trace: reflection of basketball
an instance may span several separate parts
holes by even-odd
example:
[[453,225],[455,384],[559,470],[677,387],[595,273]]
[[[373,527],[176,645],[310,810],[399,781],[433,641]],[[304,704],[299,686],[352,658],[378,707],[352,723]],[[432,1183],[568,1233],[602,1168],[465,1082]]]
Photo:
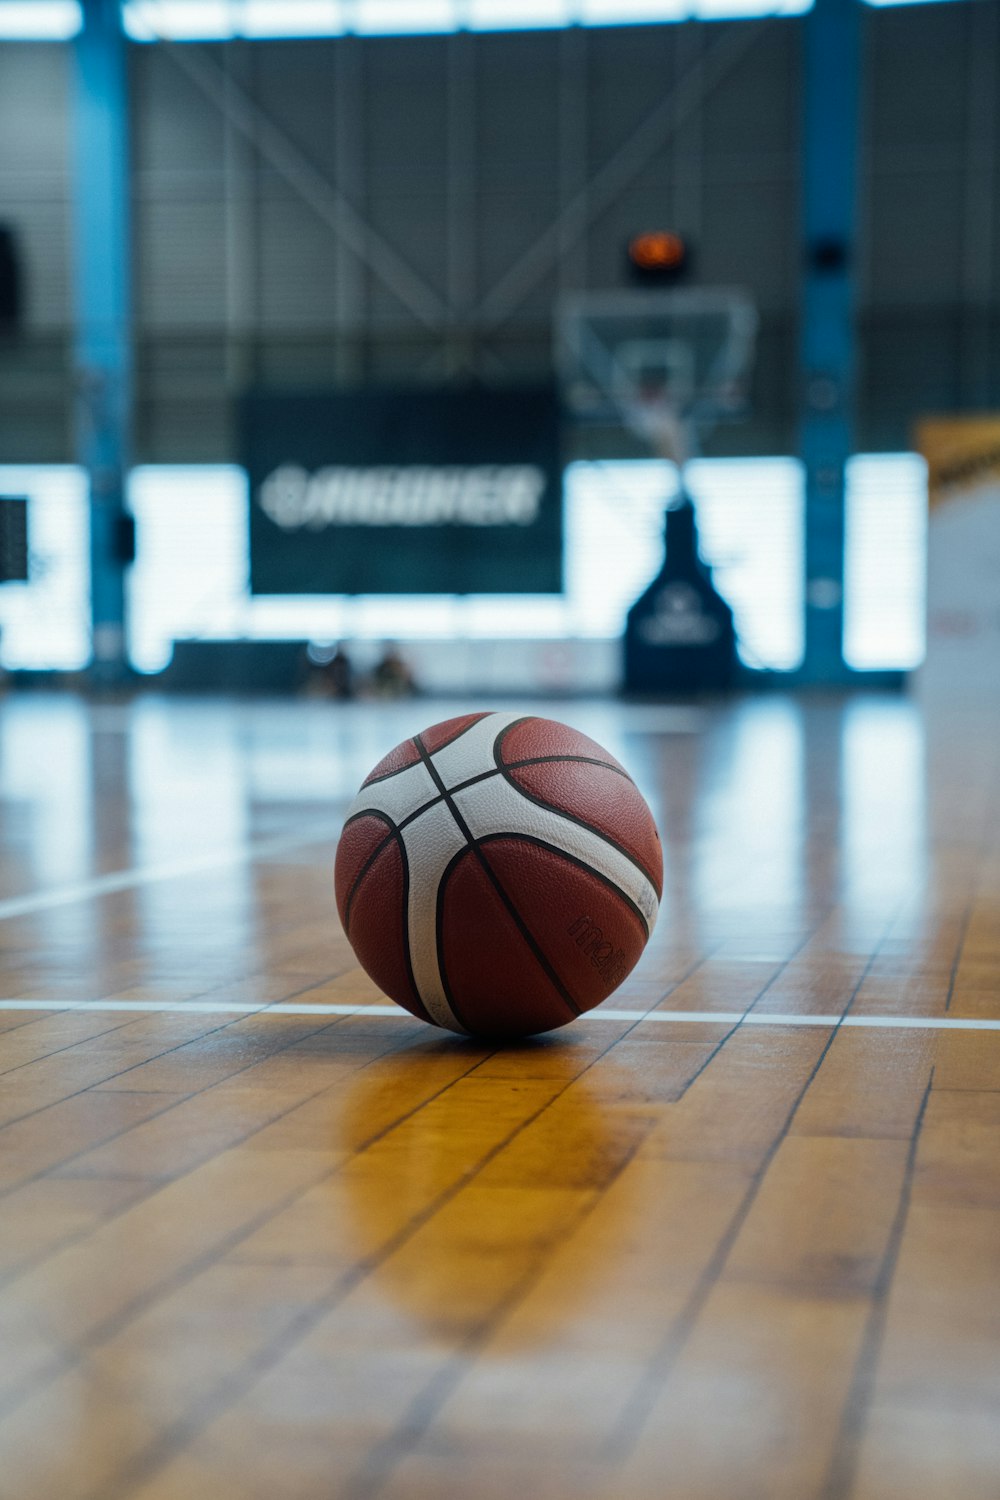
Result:
[[464,715],[433,726],[394,749],[371,772],[349,812],[336,860],[336,893],[341,920],[361,965],[385,992],[415,1015],[450,1030],[497,1036],[525,1035],[558,1027],[603,1001],[636,964],[656,918],[663,865],[656,826],[641,794],[618,762],[588,737],[556,721],[510,713]]

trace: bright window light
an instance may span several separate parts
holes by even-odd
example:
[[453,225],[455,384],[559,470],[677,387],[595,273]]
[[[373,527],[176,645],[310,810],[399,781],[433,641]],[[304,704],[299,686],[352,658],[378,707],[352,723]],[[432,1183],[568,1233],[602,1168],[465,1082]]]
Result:
[[29,582],[11,582],[0,585],[0,663],[6,670],[45,670],[78,671],[87,665],[90,655],[89,580],[89,539],[86,478],[82,470],[71,466],[1,466],[0,471],[0,494],[28,499]]
[[654,576],[662,557],[663,512],[666,503],[676,491],[676,472],[672,466],[657,460],[612,462],[578,462],[568,466],[565,476],[565,592],[580,635],[614,637],[622,635],[627,610]]
[[0,0],[0,40],[30,40],[65,41],[75,36],[82,28],[82,11],[78,0]]
[[249,38],[339,35],[345,31],[344,7],[339,0],[279,0],[246,0],[242,7],[240,29],[242,35]]
[[577,19],[577,0],[465,0],[465,21],[470,28],[486,30],[554,28],[569,25]]
[[813,0],[577,0],[579,21],[583,24],[605,26],[679,21],[690,18],[711,19],[733,19],[800,14],[812,8]]
[[666,20],[676,20],[684,18],[688,12],[687,0],[577,0],[578,16],[581,23],[588,25],[614,25],[656,22]]
[[350,15],[352,31],[363,34],[387,34],[453,32],[457,26],[454,0],[397,0],[354,0]]
[[[130,576],[130,656],[137,670],[156,673],[169,663],[174,639],[491,639],[614,639],[621,635],[628,608],[657,571],[662,555],[663,506],[676,490],[676,471],[660,461],[572,464],[565,474],[566,588],[565,595],[505,596],[255,596],[250,595],[247,486],[244,472],[232,466],[138,468],[131,477],[130,503],[137,521],[138,557]],[[736,615],[742,657],[749,665],[783,671],[797,666],[802,654],[802,489],[800,465],[788,459],[702,461],[690,467],[689,480],[699,506],[703,551]]]
[[812,0],[692,0],[687,14],[693,17],[707,20],[722,19],[744,19],[771,15],[784,16],[804,13],[812,8]]
[[133,469],[129,483],[129,504],[136,521],[137,556],[128,576],[129,653],[133,665],[142,672],[159,672],[171,661],[173,639],[201,638],[214,639],[244,635],[248,582],[247,482],[244,471],[234,466],[149,466]]
[[226,40],[240,33],[235,21],[237,8],[227,0],[126,0],[123,9],[123,23],[127,34],[137,41],[154,41],[159,38],[193,40]]
[[[797,668],[803,656],[803,495],[801,465],[789,458],[697,461],[687,467],[688,486],[696,503],[702,556],[712,569],[715,585],[734,610],[741,659],[750,667],[782,671]],[[567,472],[567,586],[584,634],[618,636],[622,631],[628,609],[655,574],[662,558],[663,504],[677,492],[676,470],[660,460],[573,464]]]
[[740,656],[748,667],[791,671],[800,665],[804,655],[804,495],[802,467],[797,460],[786,458],[699,460],[688,465],[688,483],[698,507],[703,559],[712,566],[715,585],[734,610]]
[[[123,13],[126,30],[135,41],[154,41],[159,37],[177,40],[215,40],[239,37],[283,37],[355,34],[368,35],[452,32],[463,27],[474,30],[521,30],[582,25],[615,25],[674,22],[691,17],[714,19],[797,14],[810,8],[813,0],[124,0]],[[0,0],[11,12],[44,10],[46,2],[36,6]],[[79,7],[73,8],[79,25]]]
[[927,483],[925,462],[915,453],[857,455],[848,462],[846,482],[844,640],[844,660],[855,670],[909,670],[920,664],[925,652],[925,585],[927,537]]

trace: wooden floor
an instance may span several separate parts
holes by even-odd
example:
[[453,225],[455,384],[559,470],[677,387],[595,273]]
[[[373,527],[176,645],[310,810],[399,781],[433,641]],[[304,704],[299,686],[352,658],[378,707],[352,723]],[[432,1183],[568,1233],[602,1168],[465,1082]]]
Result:
[[660,923],[641,965],[605,1008],[548,1039],[499,1052],[451,1037],[390,1009],[356,967],[335,920],[331,875],[338,819],[364,772],[404,734],[474,703],[381,709],[147,701],[109,708],[38,694],[0,704],[0,1497],[21,1500],[661,1500],[998,1500],[1000,1473],[1000,723],[984,717],[927,725],[907,701],[863,698],[805,706],[773,696],[714,710],[567,705],[553,711],[596,736],[635,772],[664,831],[668,873]]

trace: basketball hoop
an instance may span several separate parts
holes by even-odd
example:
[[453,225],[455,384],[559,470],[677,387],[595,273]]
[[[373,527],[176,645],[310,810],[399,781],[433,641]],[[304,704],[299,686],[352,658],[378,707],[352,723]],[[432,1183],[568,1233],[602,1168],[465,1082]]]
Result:
[[581,424],[618,426],[630,432],[647,450],[682,467],[699,452],[706,435],[720,422],[744,415],[758,323],[756,308],[748,293],[736,288],[683,288],[573,295],[559,304],[556,326],[556,362],[567,407]]

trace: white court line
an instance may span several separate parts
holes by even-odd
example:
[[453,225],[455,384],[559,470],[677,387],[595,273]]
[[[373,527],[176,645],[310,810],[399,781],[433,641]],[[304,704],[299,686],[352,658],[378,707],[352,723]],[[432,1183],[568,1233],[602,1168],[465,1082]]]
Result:
[[[852,1014],[845,1016],[750,1012],[641,1011],[598,1007],[579,1018],[634,1022],[772,1026],[928,1030],[1000,1031],[1000,1018],[922,1017]],[[105,1000],[64,1001],[60,1000],[0,999],[0,1011],[83,1011],[125,1013],[285,1015],[354,1016],[397,1018],[409,1016],[406,1011],[394,1005],[356,1005],[341,1003],[276,1003],[263,1005],[246,1002]]]
[[332,841],[340,834],[340,822],[324,832],[275,838],[222,849],[189,859],[115,872],[88,881],[0,901],[0,921],[55,908],[151,884],[199,874],[282,853],[311,844]]

